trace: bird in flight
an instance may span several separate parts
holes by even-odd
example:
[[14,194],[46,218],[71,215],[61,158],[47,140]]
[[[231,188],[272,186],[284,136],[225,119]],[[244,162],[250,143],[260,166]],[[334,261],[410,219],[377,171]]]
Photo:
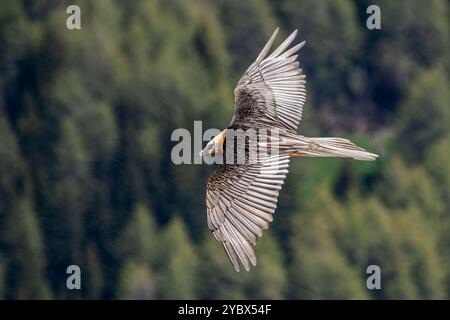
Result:
[[[305,78],[297,60],[298,52],[304,45],[305,41],[289,48],[297,34],[297,29],[276,49],[268,56],[269,51],[278,32],[277,28],[254,62],[247,69],[239,81],[234,91],[235,105],[233,117],[228,127],[212,139],[200,153],[201,156],[218,158],[222,160],[215,172],[208,178],[206,195],[207,215],[207,223],[215,238],[222,243],[235,270],[239,272],[241,264],[247,272],[252,266],[256,266],[257,260],[253,247],[273,220],[273,215],[276,209],[278,196],[288,171],[290,157],[340,157],[366,161],[373,161],[379,156],[368,152],[346,139],[340,138],[310,138],[296,134],[306,97]],[[243,144],[236,143],[244,134]]]

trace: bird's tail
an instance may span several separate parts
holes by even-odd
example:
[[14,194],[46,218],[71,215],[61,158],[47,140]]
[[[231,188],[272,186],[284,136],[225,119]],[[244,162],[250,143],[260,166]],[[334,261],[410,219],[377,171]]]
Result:
[[379,155],[365,151],[363,148],[359,147],[347,139],[339,138],[309,138],[301,136],[298,136],[297,143],[295,143],[295,150],[290,155],[294,157],[337,157],[350,158],[365,161],[374,161]]

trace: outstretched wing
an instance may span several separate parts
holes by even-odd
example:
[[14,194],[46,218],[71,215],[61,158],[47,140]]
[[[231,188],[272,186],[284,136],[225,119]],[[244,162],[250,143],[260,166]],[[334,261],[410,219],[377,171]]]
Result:
[[231,165],[223,164],[212,174],[208,180],[206,196],[207,210],[207,220],[208,226],[217,240],[223,243],[226,252],[236,271],[240,270],[240,263],[244,266],[245,270],[249,271],[251,265],[255,266],[257,261],[252,245],[256,245],[257,237],[262,236],[263,230],[268,229],[269,223],[272,222],[277,203],[278,195],[287,173],[289,164],[289,155],[277,155],[268,157],[254,164],[242,165]]
[[286,51],[296,36],[297,30],[292,33],[279,47],[266,57],[278,32],[277,28],[259,55],[246,71],[238,83],[234,91],[235,101],[235,111],[230,126],[255,125],[261,125],[286,129],[295,132],[301,119],[303,106],[306,98],[305,78],[297,60],[297,52],[304,46],[305,40]]

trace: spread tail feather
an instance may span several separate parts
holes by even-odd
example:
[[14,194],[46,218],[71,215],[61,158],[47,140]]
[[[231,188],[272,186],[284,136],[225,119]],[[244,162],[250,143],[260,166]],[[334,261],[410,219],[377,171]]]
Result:
[[305,156],[308,157],[337,157],[350,158],[365,161],[374,161],[379,155],[365,151],[363,148],[359,147],[347,139],[339,138],[311,138],[301,137],[301,142],[297,151],[292,152],[290,156],[299,157]]

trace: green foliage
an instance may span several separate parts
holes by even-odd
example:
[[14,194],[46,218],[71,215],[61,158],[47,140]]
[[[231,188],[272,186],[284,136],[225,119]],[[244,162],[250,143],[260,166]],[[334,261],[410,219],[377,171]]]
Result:
[[237,273],[231,267],[222,245],[213,239],[209,238],[205,240],[202,259],[202,266],[200,270],[200,278],[205,280],[205,285],[200,288],[200,297],[207,299],[280,299],[286,295],[287,276],[283,266],[284,264],[284,256],[280,247],[271,232],[267,232],[262,239],[257,242],[256,249],[256,253],[258,258],[257,267],[254,271],[248,273],[244,271]]
[[0,172],[2,173],[0,176],[0,212],[3,216],[11,207],[19,194],[21,193],[20,186],[23,179],[23,170],[24,172],[23,163],[19,151],[17,140],[6,119],[0,114]]
[[257,243],[256,252],[258,259],[258,267],[255,271],[251,273],[252,277],[246,292],[246,297],[257,299],[281,299],[285,296],[288,280],[286,272],[284,268],[285,257],[282,249],[273,235],[273,232],[267,232],[261,240]]
[[46,299],[50,297],[50,293],[46,281],[44,274],[45,266],[45,261],[43,253],[43,243],[35,213],[26,200],[22,199],[11,209],[11,214],[5,222],[5,235],[7,250],[10,256],[9,263],[9,272],[14,272],[15,275],[12,287],[19,299]]
[[[383,25],[382,29],[386,32],[386,40],[393,49],[404,58],[418,65],[430,66],[439,65],[447,60],[449,47],[448,38],[449,37],[447,3],[443,0],[433,0],[426,3],[419,0],[407,1],[395,1],[395,2],[383,0],[379,4],[383,9]],[[427,12],[418,19],[417,12]],[[390,58],[400,61],[399,56]],[[416,70],[419,75],[421,70]],[[386,45],[385,49],[390,50]]]
[[347,234],[353,230],[346,231],[346,224],[351,224],[343,214],[347,214],[332,197],[329,193],[322,192],[312,204],[300,215],[293,216],[292,222],[295,232],[290,240],[290,247],[293,259],[289,272],[290,286],[290,296],[297,299],[301,298],[312,299],[362,299],[367,298],[367,292],[364,287],[365,282],[359,279],[359,272],[352,269],[349,259],[340,249],[339,245],[346,248],[350,244],[344,242],[354,238],[353,234]]
[[87,282],[87,286],[86,284],[85,289],[89,294],[89,298],[94,299],[100,299],[102,295],[102,291],[105,285],[105,281],[104,274],[102,269],[101,262],[96,249],[93,245],[87,248],[87,256],[86,261],[87,270],[85,270],[86,274]]
[[160,241],[161,259],[157,269],[159,272],[157,282],[158,293],[160,298],[167,299],[194,299],[197,297],[196,293],[198,282],[198,275],[197,271],[199,263],[196,251],[188,237],[183,222],[178,218],[174,218],[163,234]]
[[119,288],[118,291],[118,298],[121,299],[137,300],[140,299],[155,299],[155,293],[154,278],[151,273],[149,268],[147,266],[130,262],[128,262],[121,271]]
[[236,273],[232,267],[230,267],[230,263],[224,251],[222,244],[218,243],[213,237],[207,237],[201,248],[201,253],[200,260],[203,262],[200,264],[199,277],[203,280],[202,284],[199,288],[200,294],[199,298],[212,299],[242,299],[244,296],[241,290],[242,278],[249,275],[245,273]]
[[[226,37],[226,43],[232,59],[232,67],[233,75],[237,80],[247,68],[259,52],[267,40],[267,36],[262,35],[269,34],[276,28],[276,22],[270,11],[266,2],[255,0],[246,1],[232,0],[213,0],[212,2],[216,5],[218,12],[218,16],[224,27]],[[244,60],[243,57],[249,57]]]
[[433,147],[431,147],[426,159],[425,166],[428,171],[433,179],[433,181],[440,193],[440,195],[446,208],[446,211],[449,211],[450,207],[450,194],[446,191],[450,190],[450,162],[446,160],[450,158],[450,136],[448,136],[441,140],[434,143]]
[[[369,31],[365,26],[369,1],[259,0],[140,1],[71,1],[82,8],[82,30],[69,31],[65,27],[67,1],[10,1],[0,4],[0,298],[18,298],[231,299],[333,298],[346,299],[448,299],[450,295],[450,176],[449,41],[448,0],[379,1],[382,13],[381,30]],[[338,159],[292,159],[272,226],[257,243],[258,266],[250,272],[235,273],[220,243],[212,237],[206,225],[205,182],[213,168],[196,165],[172,165],[170,134],[176,128],[193,129],[193,120],[203,120],[203,129],[226,127],[232,115],[234,85],[277,25],[282,35],[299,28],[299,39],[308,41],[298,58],[308,77],[308,96],[299,133],[310,136],[345,136],[381,156],[374,164]],[[74,263],[81,266],[83,291],[66,290],[66,267]],[[369,291],[366,287],[366,267],[372,264],[381,266],[382,290]]]
[[159,236],[152,216],[144,205],[138,205],[128,224],[124,229],[123,234],[120,239],[118,245],[122,252],[122,254],[129,258],[148,265],[155,265],[159,250],[158,247]]
[[450,136],[450,110],[448,107],[448,101],[450,101],[450,88],[449,81],[444,73],[439,69],[423,72],[411,86],[404,101],[401,106],[398,125],[399,131],[399,139],[402,143],[401,145],[408,160],[413,161],[423,160],[433,143],[442,138]]
[[[327,130],[337,127],[351,126],[356,125],[356,121],[348,121],[349,114],[356,118],[361,111],[361,103],[367,104],[358,97],[363,94],[364,86],[364,73],[355,62],[362,48],[362,28],[358,26],[356,7],[352,2],[347,0],[338,2],[331,0],[320,1],[308,0],[295,1],[287,0],[282,2],[281,13],[286,16],[286,24],[289,29],[299,28],[300,38],[307,41],[306,48],[302,53],[300,61],[308,61],[304,68],[308,76],[307,80],[309,84],[308,89],[313,88],[308,96],[312,103],[311,107],[322,111],[319,115],[321,125]],[[342,115],[347,121],[339,119]],[[347,40],[351,38],[351,46]],[[325,97],[334,97],[331,100]],[[314,45],[320,43],[320,46]]]
[[[373,99],[378,104],[378,108],[384,115],[377,112],[379,119],[397,120],[397,111],[401,106],[401,102],[409,91],[412,84],[422,78],[428,69],[440,69],[449,67],[449,45],[448,4],[443,0],[435,0],[424,3],[419,0],[411,1],[382,1],[378,4],[382,10],[382,27],[380,31],[370,33],[366,44],[367,52],[370,61],[367,67],[371,81]],[[366,15],[362,15],[361,23],[365,23]],[[366,6],[373,3],[369,1],[364,1]],[[424,13],[418,19],[418,12]],[[438,88],[444,84],[435,83]],[[361,5],[361,11],[365,10],[365,6]]]
[[393,158],[389,167],[385,169],[384,178],[379,186],[379,192],[385,203],[394,208],[398,208],[415,207],[421,210],[423,215],[432,219],[444,213],[443,203],[430,176],[422,168],[409,168],[398,158]]

